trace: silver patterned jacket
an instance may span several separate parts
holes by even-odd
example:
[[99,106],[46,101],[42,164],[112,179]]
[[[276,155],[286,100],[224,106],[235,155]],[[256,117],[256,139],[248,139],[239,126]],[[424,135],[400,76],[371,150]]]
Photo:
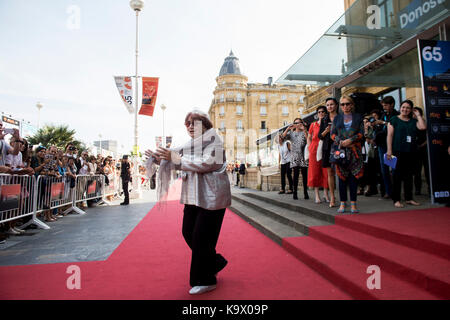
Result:
[[209,129],[212,130],[203,135],[209,139],[203,140],[199,152],[194,151],[194,142],[192,142],[192,149],[186,148],[178,152],[181,154],[181,163],[174,167],[182,170],[182,189],[180,202],[183,204],[194,205],[209,210],[216,210],[225,208],[231,205],[231,189],[229,180],[226,169],[225,151],[223,147],[223,140],[216,134],[214,129]]

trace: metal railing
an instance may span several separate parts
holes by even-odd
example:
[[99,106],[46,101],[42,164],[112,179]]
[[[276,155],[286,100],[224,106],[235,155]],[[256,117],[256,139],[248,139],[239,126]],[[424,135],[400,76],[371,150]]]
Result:
[[63,207],[67,207],[63,214],[73,211],[79,214],[85,214],[85,212],[76,206],[78,203],[95,199],[103,199],[104,196],[112,194],[114,188],[114,195],[117,191],[117,183],[114,183],[110,190],[105,191],[105,177],[102,175],[78,175],[76,179],[65,176],[60,177],[46,176],[38,176],[12,175],[0,174],[0,223],[6,222],[32,215],[31,219],[19,228],[23,229],[32,224],[44,229],[50,229],[49,226],[36,217],[37,215],[47,210],[52,210]]

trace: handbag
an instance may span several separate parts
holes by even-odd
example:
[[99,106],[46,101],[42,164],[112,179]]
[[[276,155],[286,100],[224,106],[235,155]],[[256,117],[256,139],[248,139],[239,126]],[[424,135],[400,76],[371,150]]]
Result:
[[348,148],[339,148],[339,146],[335,143],[333,143],[331,147],[330,154],[329,162],[336,165],[343,167],[347,166],[350,162],[350,156]]
[[316,159],[318,162],[322,160],[323,146],[323,140],[319,140],[318,147],[316,155]]

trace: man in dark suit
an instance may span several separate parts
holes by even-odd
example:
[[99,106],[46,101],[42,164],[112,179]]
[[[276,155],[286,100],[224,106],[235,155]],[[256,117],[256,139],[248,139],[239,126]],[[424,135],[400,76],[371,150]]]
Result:
[[129,203],[129,189],[128,185],[131,180],[131,169],[130,164],[128,160],[128,155],[124,155],[121,162],[121,172],[122,186],[124,194],[125,197],[124,202],[120,203],[120,205],[128,205]]

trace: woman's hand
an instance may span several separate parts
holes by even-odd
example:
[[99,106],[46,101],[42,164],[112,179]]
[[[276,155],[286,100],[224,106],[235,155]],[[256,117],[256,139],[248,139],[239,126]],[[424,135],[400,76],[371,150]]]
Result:
[[352,140],[351,139],[347,139],[341,142],[341,146],[346,148],[350,146],[351,146],[352,142]]
[[386,156],[387,159],[390,160],[392,159],[392,152],[391,151],[387,151]]

